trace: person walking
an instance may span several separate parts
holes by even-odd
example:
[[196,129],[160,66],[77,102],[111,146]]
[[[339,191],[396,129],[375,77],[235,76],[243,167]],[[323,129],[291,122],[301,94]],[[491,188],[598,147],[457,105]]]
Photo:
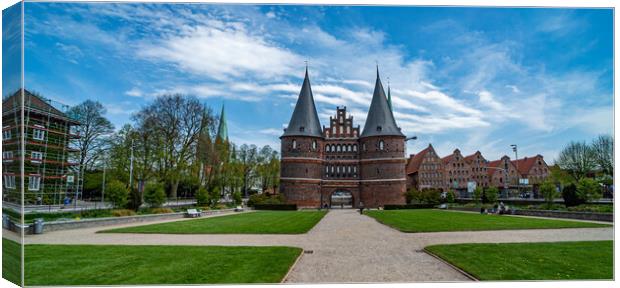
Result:
[[363,202],[360,202],[359,208],[359,212],[361,216],[363,213],[364,207]]

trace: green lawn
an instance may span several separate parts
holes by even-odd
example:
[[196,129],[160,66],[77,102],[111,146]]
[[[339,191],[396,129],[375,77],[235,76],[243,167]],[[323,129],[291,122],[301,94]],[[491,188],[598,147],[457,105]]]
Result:
[[412,209],[408,210],[371,210],[364,213],[369,216],[386,225],[390,226],[403,232],[428,232],[451,231],[469,231],[492,230],[520,229],[574,228],[583,227],[608,227],[611,225],[583,222],[548,219],[517,217],[502,215],[485,215],[474,213],[446,211],[427,209]]
[[[164,246],[94,245],[27,245],[25,249],[26,263],[25,279],[26,285],[101,285],[174,284],[211,284],[234,283],[279,283],[302,251],[300,248],[286,247],[234,247],[212,246]],[[7,245],[8,240],[3,240],[3,245]]]
[[21,281],[20,267],[21,259],[21,248],[19,244],[13,241],[3,238],[2,241],[2,277],[9,281],[18,285]]
[[191,220],[163,223],[99,231],[107,233],[152,233],[175,234],[301,234],[307,232],[318,223],[327,212],[323,211],[259,211],[257,212],[244,213],[226,216],[222,216]]
[[524,243],[486,244],[470,244],[438,245],[426,247],[426,250],[438,256],[465,271],[479,280],[580,280],[613,279],[613,241],[589,241],[585,242]]

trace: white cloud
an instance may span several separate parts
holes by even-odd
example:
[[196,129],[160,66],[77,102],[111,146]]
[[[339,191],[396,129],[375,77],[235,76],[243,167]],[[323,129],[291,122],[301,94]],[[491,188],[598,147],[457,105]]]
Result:
[[133,87],[133,88],[125,92],[125,96],[126,95],[133,97],[142,97],[144,94],[141,90],[135,87]]
[[138,55],[156,61],[161,61],[173,63],[181,69],[206,77],[221,80],[231,77],[235,78],[249,75],[254,78],[267,79],[277,76],[287,76],[294,72],[293,67],[302,62],[301,58],[295,54],[270,42],[260,35],[250,34],[246,29],[244,24],[239,22],[222,22],[213,20],[210,26],[184,26],[181,33],[165,36],[163,40],[158,43],[143,43]]

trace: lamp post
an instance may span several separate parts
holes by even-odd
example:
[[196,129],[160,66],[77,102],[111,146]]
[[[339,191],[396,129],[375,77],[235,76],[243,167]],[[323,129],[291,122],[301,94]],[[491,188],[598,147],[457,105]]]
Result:
[[[408,137],[405,139],[405,143],[410,140],[417,140],[417,136],[410,136],[412,137]],[[405,144],[404,151],[405,153],[405,157],[407,157],[406,146]]]
[[103,159],[103,169],[102,184],[102,188],[101,201],[102,209],[105,208],[105,204],[104,200],[105,194],[105,187],[106,173],[106,169],[107,157],[106,152],[104,152]]
[[518,180],[517,185],[517,189],[519,194],[520,194],[521,180],[520,176],[521,177],[518,166],[518,149],[516,144],[511,144],[510,147],[511,147],[515,154],[515,165],[516,167]]

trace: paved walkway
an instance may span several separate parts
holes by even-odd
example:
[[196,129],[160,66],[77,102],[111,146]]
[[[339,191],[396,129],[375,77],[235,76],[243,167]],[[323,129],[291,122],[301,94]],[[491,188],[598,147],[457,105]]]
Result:
[[360,215],[356,210],[332,210],[308,234],[292,235],[223,235],[121,234],[95,233],[96,231],[111,228],[144,225],[144,223],[94,228],[50,232],[40,235],[25,235],[26,244],[40,243],[63,244],[169,245],[282,246],[300,247],[307,251],[313,250],[311,254],[304,254],[288,276],[286,282],[300,283],[385,282],[454,281],[469,281],[466,277],[442,262],[420,251],[423,247],[434,244],[489,242],[535,242],[556,241],[613,240],[613,228],[553,229],[464,232],[402,233],[377,222],[372,218]]

